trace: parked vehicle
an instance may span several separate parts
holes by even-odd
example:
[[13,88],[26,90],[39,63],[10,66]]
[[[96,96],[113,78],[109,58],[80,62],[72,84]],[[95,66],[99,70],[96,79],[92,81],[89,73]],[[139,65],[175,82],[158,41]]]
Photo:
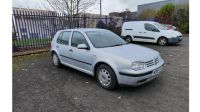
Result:
[[179,43],[182,39],[182,34],[180,32],[172,30],[167,30],[167,28],[162,25],[161,24],[157,22],[147,21],[134,21],[130,22],[125,22],[122,27],[122,31],[121,36],[124,37],[126,42],[136,41],[147,42],[158,43],[158,44],[163,46],[169,44],[167,43],[172,44]]
[[159,74],[162,69],[164,62],[160,55],[157,51],[137,45],[132,44],[128,44],[120,37],[112,32],[108,30],[100,29],[70,29],[66,30],[62,30],[57,32],[52,41],[51,46],[51,51],[53,63],[56,67],[60,67],[62,64],[67,66],[83,72],[92,76],[96,77],[98,82],[103,88],[108,89],[113,89],[119,85],[123,84],[124,85],[133,85],[135,86],[143,84],[152,80]]
[[172,25],[168,24],[161,24],[165,27],[166,27],[167,30],[176,30],[176,27]]

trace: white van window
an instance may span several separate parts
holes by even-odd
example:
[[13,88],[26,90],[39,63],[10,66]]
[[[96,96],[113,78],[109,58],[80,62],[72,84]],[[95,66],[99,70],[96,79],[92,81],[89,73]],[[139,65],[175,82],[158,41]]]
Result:
[[159,23],[155,23],[153,24],[161,30],[167,30],[168,28],[163,25],[162,25]]
[[154,25],[147,23],[145,23],[145,30],[150,31],[159,32],[159,31]]

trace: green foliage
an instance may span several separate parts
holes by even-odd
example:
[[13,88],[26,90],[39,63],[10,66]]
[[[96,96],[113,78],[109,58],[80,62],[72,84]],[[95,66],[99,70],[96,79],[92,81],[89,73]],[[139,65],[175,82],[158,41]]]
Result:
[[175,5],[175,6],[172,4],[167,4],[162,7],[161,8],[157,13],[156,16],[156,20],[158,20],[158,22],[165,24],[170,24],[175,25],[178,29],[180,31],[183,33],[189,33],[189,6],[188,4],[184,5]]
[[157,10],[153,9],[146,9],[142,11],[138,16],[139,19],[144,20],[151,18],[155,18],[156,14],[157,14]]
[[49,38],[29,38],[25,39],[17,39],[13,41],[13,44],[16,46],[29,46],[36,45],[39,44],[37,45],[42,44],[50,44],[51,43],[51,39]]
[[173,16],[175,8],[175,6],[173,4],[169,3],[167,4],[160,8],[161,9],[157,12],[156,19],[160,21],[159,22],[167,24],[173,24]]
[[158,16],[165,15],[172,15],[175,8],[175,6],[171,3],[167,3],[169,4],[166,4],[162,7],[160,9],[157,14]]
[[177,6],[177,8],[175,10],[173,20],[174,18],[174,25],[178,27],[181,32],[185,33],[189,33],[189,5],[185,5],[181,6]]

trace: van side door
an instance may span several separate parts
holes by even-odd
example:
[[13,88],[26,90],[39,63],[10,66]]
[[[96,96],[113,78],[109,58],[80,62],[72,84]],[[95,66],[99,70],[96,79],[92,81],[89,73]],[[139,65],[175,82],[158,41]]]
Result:
[[137,35],[133,37],[136,39],[134,40],[145,42],[155,42],[156,40],[157,35],[159,34],[159,30],[153,25],[149,23],[144,23],[140,29],[140,30],[137,31]]
[[145,38],[144,39],[148,42],[156,42],[157,39],[160,34],[160,33],[159,29],[154,26],[154,25],[149,23],[145,23],[144,26],[145,32],[144,30],[143,34]]

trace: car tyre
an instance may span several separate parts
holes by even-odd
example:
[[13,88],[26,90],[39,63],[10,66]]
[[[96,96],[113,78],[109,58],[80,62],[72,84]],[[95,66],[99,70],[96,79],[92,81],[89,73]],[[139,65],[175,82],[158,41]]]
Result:
[[127,36],[126,35],[125,40],[127,43],[131,43],[132,41],[132,40],[131,36]]
[[112,68],[105,64],[103,64],[99,66],[96,71],[96,77],[98,82],[101,87],[106,89],[111,90],[115,89],[117,86],[117,79],[115,74]]
[[167,45],[168,42],[167,39],[168,38],[162,37],[160,38],[159,38],[157,43],[161,46],[163,46]]
[[61,67],[61,63],[59,58],[57,54],[55,53],[53,53],[52,56],[52,58],[54,66],[57,66],[55,67],[60,68]]

